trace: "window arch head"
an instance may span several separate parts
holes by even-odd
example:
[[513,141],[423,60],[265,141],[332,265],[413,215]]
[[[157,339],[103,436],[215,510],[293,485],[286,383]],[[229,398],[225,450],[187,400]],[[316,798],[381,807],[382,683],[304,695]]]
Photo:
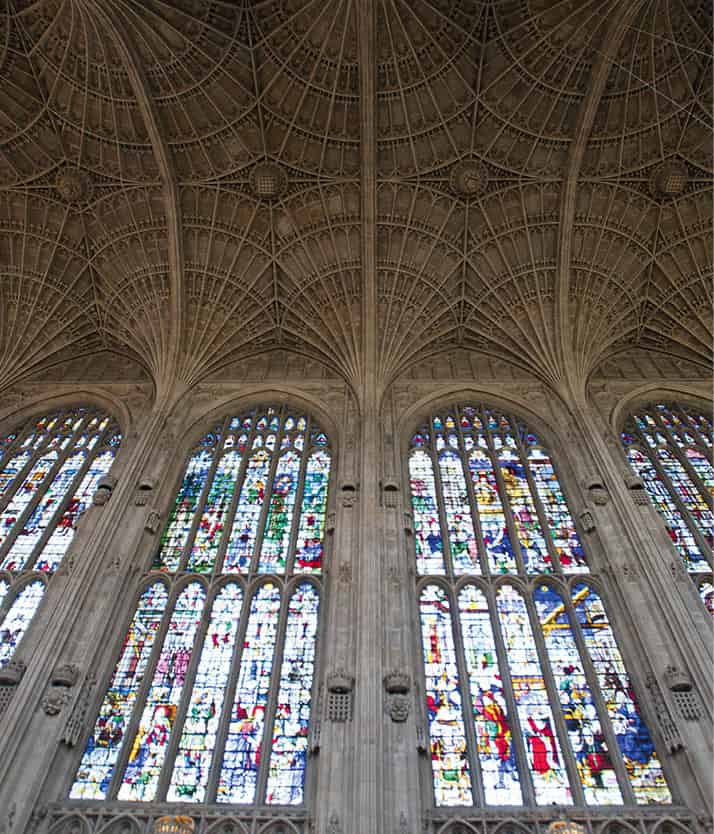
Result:
[[70,790],[71,799],[275,805],[298,805],[304,803],[309,725],[316,664],[326,514],[332,457],[328,437],[311,417],[288,407],[255,407],[217,422],[190,450],[165,529],[139,597],[102,704]]
[[712,510],[712,498],[714,494],[714,468],[711,463],[712,447],[712,416],[703,409],[677,402],[654,402],[640,407],[626,419],[621,434],[622,444],[629,463],[635,474],[641,478],[655,508],[662,517],[673,545],[679,553],[688,571],[693,574],[704,573],[711,570],[714,529],[714,514]]
[[[46,585],[44,580],[57,570],[75,535],[79,518],[91,503],[100,481],[110,470],[121,442],[121,434],[116,420],[98,408],[88,406],[65,407],[30,419],[0,438],[0,572],[0,665],[7,664],[25,635],[42,600]],[[32,581],[26,581],[33,573],[38,574]]]
[[329,481],[332,462],[332,453],[327,435],[313,419],[296,409],[269,406],[254,408],[216,423],[198,442],[190,453],[169,519],[153,562],[154,568],[172,573],[183,569],[204,574],[237,573],[272,573],[282,575],[296,573],[319,573],[322,567]]
[[456,405],[435,414],[412,436],[409,454],[409,470],[416,541],[418,571],[421,575],[438,574],[460,575],[477,574],[494,576],[506,573],[575,573],[587,571],[587,564],[578,533],[550,455],[535,433],[516,417],[483,405]]

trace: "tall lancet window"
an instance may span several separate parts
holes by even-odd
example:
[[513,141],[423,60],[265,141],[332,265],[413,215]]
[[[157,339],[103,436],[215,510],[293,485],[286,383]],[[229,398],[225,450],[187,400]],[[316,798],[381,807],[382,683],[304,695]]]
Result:
[[712,418],[698,410],[678,403],[660,404],[645,406],[627,420],[621,438],[631,467],[642,480],[653,504],[663,519],[672,542],[697,585],[704,605],[714,614],[711,571],[714,540],[714,515],[712,511],[714,491],[714,469],[712,465]]
[[602,597],[599,580],[590,574],[586,554],[549,452],[519,419],[483,406],[456,406],[433,417],[412,438],[408,461],[412,501],[417,579],[417,597],[434,800],[437,806],[618,805],[671,802],[669,790]]
[[26,634],[43,598],[49,580],[70,548],[80,516],[90,504],[101,478],[109,473],[121,440],[118,424],[110,417],[94,408],[76,407],[59,410],[28,421],[0,440],[0,668],[9,662]]
[[312,709],[331,454],[327,437],[311,419],[285,407],[258,408],[218,423],[190,452],[150,572],[142,579],[134,612],[69,795],[73,799],[286,805],[304,803],[309,727]]

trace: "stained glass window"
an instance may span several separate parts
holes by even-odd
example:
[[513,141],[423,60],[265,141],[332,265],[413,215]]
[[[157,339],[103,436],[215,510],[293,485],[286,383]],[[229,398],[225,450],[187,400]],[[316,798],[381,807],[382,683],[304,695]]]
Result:
[[[690,574],[703,574],[711,570],[714,539],[714,513],[712,509],[714,490],[714,470],[711,463],[712,429],[711,417],[692,407],[679,403],[654,403],[639,410],[626,421],[621,437],[628,460],[634,472],[641,478],[654,506],[663,519],[669,536]],[[699,579],[692,577],[699,586]]]
[[70,798],[201,803],[296,805],[303,804],[320,604],[320,575],[323,567],[331,459],[328,437],[311,419],[286,408],[259,408],[221,421],[191,449],[151,568],[166,575],[158,583],[151,572],[125,638],[124,647],[70,792]]
[[[434,797],[436,806],[611,805],[667,803],[672,799],[600,597],[582,579],[589,571],[586,554],[551,456],[539,438],[516,417],[482,406],[458,406],[432,418],[413,435],[408,461],[411,490],[417,576],[417,592]],[[711,589],[710,580],[700,585],[703,598]]]
[[27,632],[44,596],[46,582],[58,568],[74,537],[80,517],[89,505],[100,480],[111,468],[121,439],[116,422],[93,408],[78,407],[65,409],[32,419],[0,440],[0,534],[0,569],[6,574],[2,584],[6,591],[0,600],[0,664],[8,663],[21,640]]

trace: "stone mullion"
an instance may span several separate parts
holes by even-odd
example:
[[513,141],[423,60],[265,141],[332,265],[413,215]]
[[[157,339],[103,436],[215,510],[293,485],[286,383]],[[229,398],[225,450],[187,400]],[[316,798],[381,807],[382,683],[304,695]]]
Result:
[[175,580],[171,585],[161,624],[156,634],[149,659],[132,710],[130,718],[122,738],[123,743],[116,760],[108,789],[106,795],[108,800],[115,800],[122,784],[124,773],[140,723],[158,663],[168,631],[168,627],[175,612],[176,604],[181,592],[191,582],[186,582],[179,585]]
[[543,679],[550,704],[551,713],[555,722],[556,734],[560,741],[560,747],[571,789],[574,806],[586,806],[582,784],[564,719],[558,695],[558,688],[555,682],[548,653],[533,598],[533,582],[529,582],[524,597],[539,660]]
[[[219,441],[212,446],[213,458],[202,489],[187,538],[182,550],[178,565],[177,573],[188,571],[191,553],[199,525],[202,518],[219,463],[222,456],[222,449],[226,431],[222,431]],[[184,464],[184,474],[190,459],[189,457]]]
[[171,730],[166,753],[157,784],[155,801],[164,801],[170,784],[177,752],[183,732],[186,717],[193,692],[197,670],[201,659],[211,621],[215,599],[222,588],[214,586],[211,593],[207,592],[204,604],[201,621],[194,637],[191,656],[182,687],[181,699],[178,706],[175,719]]
[[250,585],[239,582],[243,591],[242,610],[238,628],[236,632],[234,648],[229,674],[225,690],[223,707],[216,732],[216,737],[205,790],[205,801],[210,803],[216,801],[217,792],[232,713],[243,654],[246,634],[250,616],[253,598],[261,585]]
[[[81,451],[74,446],[88,418],[84,416],[80,426],[70,434],[70,441],[66,448],[62,449],[60,444],[57,448],[58,457],[36,490],[35,494],[14,523],[5,541],[0,546],[0,565],[18,537],[25,524],[46,494],[64,463],[75,453]],[[42,456],[54,450],[45,447],[44,452],[36,454],[30,461],[30,469]],[[23,482],[18,478],[18,487]],[[18,493],[16,488],[13,493],[13,497]],[[85,463],[79,471],[84,471]],[[9,500],[3,510],[10,504]],[[35,546],[33,553],[37,552]]]
[[[29,447],[30,457],[28,461],[18,472],[8,486],[13,488],[0,494],[0,512],[3,512],[17,493],[18,489],[24,481],[34,464],[42,457],[42,453]],[[18,447],[18,452],[22,451],[22,447]],[[5,460],[5,465],[9,462],[9,458]],[[0,468],[1,473],[3,468]]]
[[275,719],[284,655],[284,651],[290,600],[297,587],[297,583],[281,585],[281,607],[271,670],[271,677],[264,716],[264,724],[260,747],[260,763],[256,784],[255,803],[259,805],[266,805],[266,795],[270,758],[272,750],[272,732]]
[[623,627],[618,633],[621,642],[631,647],[627,655],[637,661],[629,671],[634,679],[644,681],[652,673],[662,687],[665,668],[669,663],[686,670],[701,695],[703,710],[700,722],[676,722],[688,753],[675,761],[664,755],[663,764],[675,781],[673,785],[683,801],[706,807],[711,795],[711,755],[706,737],[711,725],[711,682],[708,671],[711,661],[711,618],[700,603],[696,587],[684,570],[680,555],[674,550],[658,513],[649,501],[635,503],[632,492],[625,486],[631,469],[622,455],[619,443],[608,425],[604,434],[596,421],[605,419],[596,417],[587,405],[575,408],[573,419],[579,426],[592,463],[599,468],[611,500],[593,510],[604,552],[615,609],[609,615],[614,627],[616,613]]
[[470,451],[466,450],[463,431],[460,418],[460,411],[457,407],[455,411],[457,418],[459,445],[459,451],[465,478],[469,507],[476,537],[482,576],[491,576],[491,574],[487,551],[484,540],[480,517],[470,467]]
[[693,485],[700,494],[701,498],[706,502],[711,510],[714,506],[714,502],[705,485],[677,441],[678,436],[675,430],[671,429],[665,425],[658,411],[655,411],[654,416],[659,428],[668,439],[667,448],[672,454],[682,465]]
[[307,465],[309,457],[317,448],[311,445],[310,441],[313,424],[312,420],[308,418],[305,433],[305,442],[301,451],[301,456],[292,522],[291,533],[289,538],[286,556],[285,577],[291,576],[293,572],[296,553],[297,542],[302,514],[302,505],[304,494]]
[[[691,514],[663,467],[656,452],[647,442],[644,433],[640,432],[641,441],[639,445],[640,449],[651,462],[658,476],[694,538],[704,559],[712,566],[712,550],[706,541],[698,524]],[[676,550],[678,558],[683,558],[672,542],[672,547]],[[653,506],[658,518],[664,522],[658,511]]]
[[223,575],[223,567],[226,553],[229,546],[241,491],[248,471],[249,462],[253,452],[252,445],[255,435],[255,428],[253,425],[248,433],[245,450],[241,455],[241,461],[235,483],[234,492],[227,511],[219,544],[214,562],[212,577],[216,578]]
[[[563,572],[553,539],[541,498],[536,486],[534,477],[530,467],[527,451],[519,438],[516,438],[516,449],[525,473],[528,486],[532,500],[551,561],[551,570],[553,574],[562,576]],[[511,421],[515,422],[514,418],[510,417]]]
[[[283,435],[284,410],[282,408],[279,413],[280,421],[280,429],[275,433],[276,439],[274,450],[268,450],[270,454],[270,463],[268,469],[264,499],[257,525],[253,553],[249,566],[249,575],[253,577],[259,574],[260,559],[266,524],[268,519],[273,495],[275,476],[281,455],[280,445]],[[271,433],[269,428],[262,432],[263,440]]]
[[451,554],[451,541],[450,530],[446,514],[444,493],[440,467],[440,453],[447,450],[444,449],[440,452],[436,451],[435,443],[431,443],[429,449],[433,469],[437,508],[441,531],[443,559],[444,557],[445,574],[451,584],[455,581],[456,576]]
[[486,595],[501,681],[502,681],[503,696],[506,704],[508,725],[511,731],[511,740],[514,746],[518,776],[524,805],[532,807],[536,805],[535,791],[532,779],[532,775],[522,730],[520,717],[514,694],[508,654],[501,629],[500,618],[496,602],[496,589],[490,583]]
[[461,697],[462,710],[467,748],[466,752],[470,767],[472,800],[475,805],[481,807],[485,806],[485,794],[478,747],[478,736],[475,725],[470,682],[466,661],[459,604],[459,594],[460,588],[452,586],[449,594],[451,609],[451,623],[454,642]]
[[54,532],[61,518],[94,461],[104,452],[109,450],[108,446],[103,448],[101,445],[95,454],[88,454],[84,463],[67,489],[63,498],[58,505],[41,537],[38,541],[29,557],[23,570],[31,569],[29,565],[35,565],[49,539]]
[[[615,736],[608,710],[592,660],[584,639],[572,599],[572,584],[568,583],[563,597],[565,608],[579,653],[587,683],[594,702],[601,729],[606,739],[609,757],[615,772],[625,805],[635,805],[636,801],[630,780],[627,775],[618,743]],[[587,584],[586,575],[574,581]]]
[[507,492],[499,458],[493,445],[491,435],[484,430],[488,448],[484,451],[490,459],[492,465],[497,488],[499,494],[513,554],[516,562],[517,575],[526,576],[525,565],[520,538],[514,520],[510,497]]

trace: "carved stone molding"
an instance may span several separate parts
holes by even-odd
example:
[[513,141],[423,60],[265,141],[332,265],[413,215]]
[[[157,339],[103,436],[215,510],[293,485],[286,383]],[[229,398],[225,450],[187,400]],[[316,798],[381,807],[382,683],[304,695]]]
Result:
[[327,717],[329,721],[336,723],[343,723],[352,720],[352,712],[354,677],[342,670],[336,670],[327,676],[326,686],[327,690]]
[[89,174],[85,171],[77,167],[70,165],[66,165],[59,171],[55,183],[56,190],[61,199],[71,205],[79,205],[86,202],[91,198],[93,191],[93,183]]
[[52,717],[59,715],[69,699],[69,694],[65,687],[53,687],[44,695],[41,701],[41,707],[45,714]]
[[586,533],[590,533],[595,530],[596,526],[593,513],[591,509],[587,508],[580,513],[580,519],[583,529]]
[[6,685],[15,686],[20,682],[26,670],[26,665],[21,659],[15,659],[9,661],[5,666],[0,669],[0,685]]
[[54,671],[51,678],[51,685],[70,688],[76,684],[79,674],[79,667],[74,664],[65,663],[57,667]]
[[161,514],[155,510],[151,510],[147,516],[144,525],[144,529],[149,533],[153,535],[159,532],[161,525]]
[[488,183],[488,170],[478,159],[465,159],[455,164],[452,169],[449,181],[450,187],[454,194],[460,197],[468,199],[475,198],[483,194]]
[[285,169],[277,163],[270,161],[264,161],[256,164],[252,169],[249,176],[249,184],[253,195],[259,199],[274,200],[281,196],[286,191],[288,184],[288,178]]
[[590,474],[583,480],[583,484],[588,493],[589,498],[595,505],[602,506],[608,504],[610,497],[602,478],[598,475],[594,474]]

